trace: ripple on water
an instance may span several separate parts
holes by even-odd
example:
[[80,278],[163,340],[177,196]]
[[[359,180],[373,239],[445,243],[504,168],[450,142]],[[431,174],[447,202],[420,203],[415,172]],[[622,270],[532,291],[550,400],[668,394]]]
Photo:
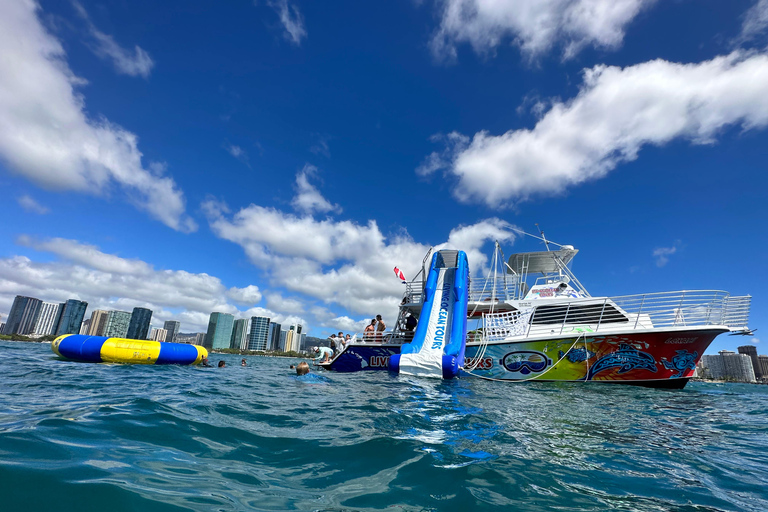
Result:
[[72,363],[54,358],[48,345],[0,342],[0,390],[0,486],[7,491],[3,510],[409,510],[470,510],[474,509],[692,511],[768,510],[768,421],[768,388],[763,386],[698,384],[673,392],[619,386],[543,383],[508,385],[469,379],[439,382],[392,376],[386,373],[326,374],[322,380],[295,379],[287,359],[248,357],[249,367],[239,367],[240,356],[215,356],[228,362],[226,369]]

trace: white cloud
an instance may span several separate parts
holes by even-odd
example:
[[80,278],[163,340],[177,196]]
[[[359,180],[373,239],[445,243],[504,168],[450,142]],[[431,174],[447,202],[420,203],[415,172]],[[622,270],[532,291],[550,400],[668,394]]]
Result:
[[759,338],[755,337],[752,337],[750,341],[754,344],[759,344],[760,342]]
[[46,301],[64,301],[69,298],[77,298],[89,302],[88,315],[95,309],[115,309],[128,311],[137,306],[153,309],[153,325],[158,325],[166,320],[180,320],[184,332],[206,331],[210,313],[216,311],[229,313],[241,318],[256,314],[277,320],[298,321],[302,318],[294,314],[287,315],[264,308],[253,308],[242,311],[229,301],[252,304],[261,301],[260,292],[256,286],[226,288],[219,278],[203,273],[192,273],[181,270],[157,270],[144,261],[124,258],[102,252],[94,246],[60,238],[38,241],[23,235],[18,241],[24,245],[60,256],[56,261],[38,262],[24,256],[0,259],[0,311],[8,312],[16,294],[36,297]]
[[[421,269],[421,262],[430,245],[415,242],[406,233],[385,237],[373,219],[366,224],[328,219],[317,220],[308,215],[300,216],[252,204],[229,216],[227,207],[213,203],[204,206],[212,230],[217,236],[240,245],[255,265],[264,270],[273,285],[329,305],[339,305],[349,312],[360,316],[359,322],[381,313],[391,324],[395,320],[397,309],[405,288],[392,272],[394,266],[400,267],[408,279],[415,277]],[[450,232],[447,242],[435,245],[435,249],[452,248],[466,250],[474,276],[484,276],[483,270],[487,265],[489,256],[482,251],[488,242],[496,239],[511,243],[514,239],[511,225],[499,219],[488,219],[472,225],[458,227]],[[310,306],[309,312],[327,326],[339,327],[340,317],[324,307]],[[275,300],[267,296],[268,304],[282,309]]]
[[284,313],[292,313],[296,314],[304,312],[305,308],[304,304],[298,300],[290,298],[285,298],[280,294],[272,293],[267,296],[267,308]]
[[744,42],[755,39],[757,37],[768,29],[768,0],[758,0],[745,14],[741,32],[737,40],[739,42]]
[[511,200],[523,200],[532,195],[560,193],[569,187],[604,176],[622,162],[634,160],[644,145],[660,146],[677,138],[687,139],[696,144],[711,144],[724,128],[738,125],[744,130],[764,127],[768,122],[768,95],[764,92],[768,79],[768,55],[738,51],[699,64],[682,64],[656,60],[624,68],[601,65],[584,71],[584,82],[578,95],[568,102],[555,102],[533,129],[517,129],[495,137],[484,131],[478,133],[466,144],[457,136],[462,143],[429,156],[418,172],[433,171],[442,164],[459,179],[453,193],[459,200],[483,202],[492,207],[503,206]]
[[195,230],[197,226],[185,213],[185,201],[182,193],[171,178],[158,176],[143,167],[136,136],[103,118],[93,120],[86,115],[84,97],[74,89],[84,81],[75,77],[66,63],[64,50],[58,40],[46,31],[37,17],[38,6],[31,0],[0,2],[0,134],[0,156],[9,169],[48,189],[76,191],[97,194],[108,194],[113,183],[120,184],[129,201],[174,229],[187,232]]
[[303,38],[307,37],[307,32],[304,26],[304,22],[303,17],[297,7],[286,0],[268,0],[268,4],[278,15],[285,30],[285,37],[294,44],[299,46]]
[[73,5],[78,13],[85,21],[93,41],[89,45],[96,55],[103,59],[111,60],[116,70],[120,73],[132,76],[141,76],[147,79],[154,65],[154,63],[148,53],[137,45],[134,47],[133,51],[127,50],[116,43],[113,37],[98,30],[91,20],[87,12],[79,2],[73,0]]
[[458,43],[469,43],[476,53],[483,54],[490,52],[507,40],[517,45],[528,58],[535,58],[561,43],[564,47],[564,57],[569,58],[576,54],[584,47],[589,45],[603,49],[615,49],[622,44],[626,26],[643,10],[654,4],[656,0],[518,0],[510,1],[488,0],[436,0],[441,12],[440,26],[432,38],[431,47],[436,58],[452,60],[456,58]]
[[28,195],[23,195],[17,198],[18,204],[25,210],[32,213],[42,214],[46,214],[50,212],[50,209],[40,204],[34,199]]
[[662,247],[654,249],[653,254],[654,258],[656,258],[656,263],[657,267],[662,267],[666,265],[669,261],[669,257],[677,252],[677,245],[672,247]]
[[293,198],[292,205],[297,211],[308,214],[319,213],[327,213],[332,212],[337,213],[341,213],[341,207],[337,204],[332,204],[320,194],[316,187],[309,182],[309,177],[315,175],[317,171],[316,167],[306,163],[302,170],[296,175],[296,196]]
[[262,295],[258,287],[254,285],[250,285],[244,288],[231,287],[227,292],[227,296],[231,299],[241,304],[255,304],[261,301]]

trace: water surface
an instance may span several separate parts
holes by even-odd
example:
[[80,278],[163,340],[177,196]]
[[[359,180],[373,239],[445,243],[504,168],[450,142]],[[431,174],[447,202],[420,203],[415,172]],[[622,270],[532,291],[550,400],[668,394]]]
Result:
[[466,510],[481,509],[597,511],[768,511],[768,386],[693,383],[679,392],[600,384],[499,383],[468,379],[444,382],[392,376],[384,372],[341,374],[327,372],[310,379],[297,379],[288,367],[292,359],[247,357],[248,367],[239,366],[240,356],[212,355],[211,361],[226,360],[227,368],[86,364],[57,360],[47,344],[0,342],[0,488],[3,492],[2,510],[143,510]]

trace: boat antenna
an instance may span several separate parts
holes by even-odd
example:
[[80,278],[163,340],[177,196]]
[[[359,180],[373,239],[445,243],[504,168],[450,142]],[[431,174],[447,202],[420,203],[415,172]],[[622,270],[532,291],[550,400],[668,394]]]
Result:
[[546,249],[548,252],[550,251],[549,246],[549,242],[546,238],[544,233],[542,229],[540,228],[538,223],[535,224],[541,235],[541,237],[546,247]]

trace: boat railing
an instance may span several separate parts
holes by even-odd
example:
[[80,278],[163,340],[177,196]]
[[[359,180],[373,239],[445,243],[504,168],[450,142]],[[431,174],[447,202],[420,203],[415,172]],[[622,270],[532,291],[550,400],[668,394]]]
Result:
[[616,331],[716,325],[725,326],[732,330],[746,329],[748,321],[751,296],[731,297],[727,292],[706,290],[669,292],[602,298],[588,298],[566,301],[537,301],[530,308],[484,315],[484,332],[486,340],[491,341],[517,337],[521,338],[552,335],[569,335],[573,333]]
[[369,344],[373,346],[384,344],[401,344],[410,342],[413,338],[413,332],[405,331],[397,331],[387,330],[382,332],[371,332],[353,333],[351,339],[355,345],[367,345]]
[[[499,278],[481,279],[470,281],[469,292],[469,302],[480,302],[491,301],[494,297],[498,300],[504,301],[509,300],[514,300],[516,296],[516,284],[512,278],[497,277]],[[406,283],[405,299],[407,304],[419,304],[423,302],[423,297],[424,281],[420,280],[417,280]]]

